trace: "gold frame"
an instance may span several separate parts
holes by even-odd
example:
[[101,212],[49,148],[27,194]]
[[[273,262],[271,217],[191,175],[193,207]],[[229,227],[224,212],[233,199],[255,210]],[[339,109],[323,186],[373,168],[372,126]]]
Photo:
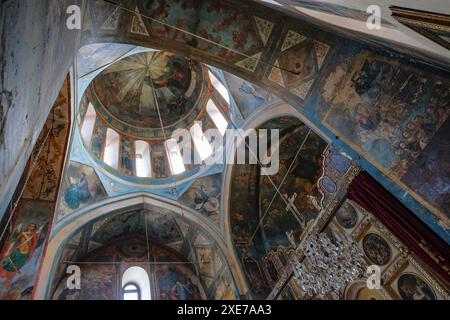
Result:
[[443,39],[432,32],[434,31],[448,33],[450,39],[450,16],[442,14],[434,13],[395,6],[391,6],[390,8],[392,12],[392,17],[402,24],[408,27],[434,42],[450,50],[450,42]]

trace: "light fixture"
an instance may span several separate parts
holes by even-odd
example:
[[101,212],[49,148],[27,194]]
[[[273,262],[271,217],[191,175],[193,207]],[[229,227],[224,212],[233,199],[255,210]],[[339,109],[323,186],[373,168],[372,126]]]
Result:
[[331,240],[324,232],[319,234],[311,236],[301,243],[298,253],[294,258],[294,275],[301,290],[310,298],[318,296],[322,297],[329,293],[333,292],[337,293],[348,284],[363,275],[366,269],[366,265],[363,258],[363,254],[359,247],[350,239],[346,237],[342,238],[335,234],[335,239]]

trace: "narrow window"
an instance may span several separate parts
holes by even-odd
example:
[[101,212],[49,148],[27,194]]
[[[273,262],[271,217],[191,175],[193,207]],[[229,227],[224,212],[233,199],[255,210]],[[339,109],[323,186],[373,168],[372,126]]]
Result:
[[166,150],[170,164],[170,167],[173,175],[181,174],[181,173],[185,172],[185,167],[178,143],[175,139],[170,139],[166,141]]
[[116,169],[118,168],[119,159],[119,134],[113,130],[109,128],[107,130],[106,137],[106,141],[104,155],[104,162],[113,168]]
[[96,118],[96,113],[91,103],[89,103],[87,111],[82,125],[81,132],[82,139],[84,140],[86,146],[89,146],[92,136],[95,122]]
[[220,132],[222,136],[224,136],[227,128],[228,127],[228,123],[226,119],[217,107],[215,103],[210,99],[207,104],[207,112],[209,116],[210,116],[217,128]]
[[123,289],[123,300],[142,300],[141,297],[141,293],[139,287],[136,286],[136,285],[129,283],[131,284],[127,284]]
[[203,161],[212,155],[213,151],[202,130],[200,123],[197,122],[192,126],[190,130],[192,138],[193,138],[195,148],[197,151],[199,155],[201,160]]
[[149,145],[146,141],[139,140],[135,142],[135,150],[136,168],[136,172],[138,177],[151,177],[151,170],[150,149]]
[[228,90],[226,88],[218,78],[209,70],[208,71],[209,77],[211,82],[213,86],[219,93],[224,99],[229,105],[230,103],[230,99]]

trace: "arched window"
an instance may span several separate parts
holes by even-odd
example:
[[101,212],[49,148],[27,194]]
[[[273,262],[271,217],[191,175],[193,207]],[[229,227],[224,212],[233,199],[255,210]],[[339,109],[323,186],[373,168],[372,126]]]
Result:
[[194,143],[194,145],[199,155],[201,160],[203,161],[212,155],[213,151],[209,143],[206,138],[200,125],[201,124],[197,122],[192,126],[190,130]]
[[141,293],[139,287],[134,284],[130,283],[129,282],[123,289],[123,300],[142,300]]
[[182,173],[186,171],[185,167],[178,142],[174,139],[173,138],[166,141],[166,150],[170,163],[170,167],[173,175],[181,174]]
[[89,147],[93,132],[95,122],[96,118],[96,113],[91,103],[89,103],[87,111],[85,115],[81,129],[81,134],[82,138],[87,146]]
[[211,82],[214,87],[224,99],[228,104],[230,104],[230,100],[229,93],[227,89],[217,77],[209,70],[208,71],[209,77]]
[[217,107],[215,103],[210,99],[207,104],[207,112],[209,116],[210,116],[217,128],[220,132],[222,136],[224,136],[227,128],[228,127],[228,123],[226,119]]
[[119,161],[119,134],[113,130],[109,128],[107,129],[106,138],[105,149],[104,153],[104,157],[103,161],[110,166],[115,169],[119,168],[118,167]]
[[152,299],[151,295],[150,282],[147,272],[142,268],[137,266],[129,267],[123,274],[122,279],[122,296],[123,300],[150,300]]
[[136,172],[138,177],[151,177],[151,168],[150,151],[150,147],[148,143],[144,141],[140,140],[139,140],[135,142],[135,150],[136,168]]

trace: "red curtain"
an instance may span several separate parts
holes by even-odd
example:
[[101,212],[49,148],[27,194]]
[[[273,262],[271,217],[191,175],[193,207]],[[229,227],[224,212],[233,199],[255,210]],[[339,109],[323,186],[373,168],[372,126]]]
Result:
[[373,178],[368,173],[363,171],[353,180],[348,190],[348,198],[354,201],[371,213],[382,223],[400,240],[407,246],[432,269],[448,283],[450,282],[450,247],[446,242],[430,229],[416,216],[404,206],[390,193],[385,189]]

